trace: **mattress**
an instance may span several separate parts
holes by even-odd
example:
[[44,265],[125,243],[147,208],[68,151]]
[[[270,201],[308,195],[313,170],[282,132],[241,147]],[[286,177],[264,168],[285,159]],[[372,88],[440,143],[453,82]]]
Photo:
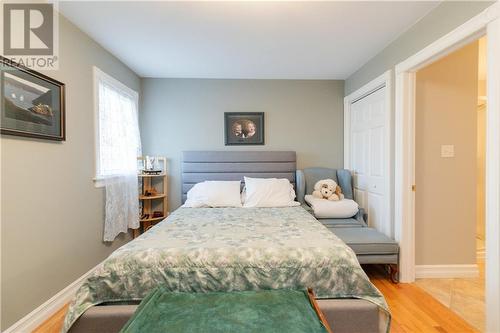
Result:
[[190,292],[235,291],[313,288],[317,299],[332,299],[355,298],[366,300],[378,305],[387,329],[390,315],[384,298],[371,282],[361,268],[353,251],[301,207],[282,208],[179,208],[166,219],[139,237],[115,251],[90,275],[78,290],[66,316],[63,331],[67,331],[76,320],[89,308],[97,304],[139,300],[143,299],[148,293],[160,285],[171,291]]

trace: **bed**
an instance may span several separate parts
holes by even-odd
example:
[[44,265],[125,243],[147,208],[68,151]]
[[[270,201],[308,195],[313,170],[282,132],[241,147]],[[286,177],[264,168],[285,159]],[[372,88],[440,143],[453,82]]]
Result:
[[[376,288],[371,284],[359,265],[353,252],[301,207],[271,208],[185,208],[181,207],[149,231],[112,253],[81,286],[72,303],[66,317],[63,331],[78,332],[117,332],[134,312],[139,301],[158,285],[163,285],[173,291],[203,292],[305,288],[312,287],[317,297],[319,306],[335,332],[383,332],[388,330],[390,317],[384,298]],[[245,176],[267,178],[287,178],[294,185],[296,165],[295,152],[259,152],[255,151],[217,152],[184,152],[182,166],[182,200],[186,200],[186,193],[196,183],[206,180],[240,180]]]

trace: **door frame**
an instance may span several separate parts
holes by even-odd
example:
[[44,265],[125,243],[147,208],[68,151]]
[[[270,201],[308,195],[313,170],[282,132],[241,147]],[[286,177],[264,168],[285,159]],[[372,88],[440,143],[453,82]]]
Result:
[[386,88],[385,95],[386,106],[384,151],[385,151],[384,161],[388,167],[384,176],[387,198],[385,206],[386,214],[390,219],[390,223],[391,235],[394,236],[393,211],[392,207],[393,199],[393,166],[392,159],[393,155],[392,134],[393,122],[392,109],[392,69],[386,72],[344,98],[344,168],[350,170],[351,166],[350,159],[351,155],[350,150],[350,134],[351,124],[350,117],[352,104],[374,92],[384,87]]
[[500,105],[500,3],[496,2],[485,10],[449,33],[402,62],[396,66],[395,93],[396,97],[395,112],[395,193],[394,209],[395,235],[400,245],[400,281],[405,282],[413,282],[415,278],[415,197],[412,189],[415,179],[415,88],[416,71],[430,64],[463,46],[485,35],[488,39],[487,99],[488,107],[487,111],[486,140],[486,257],[486,306],[487,332],[500,332],[500,174]]

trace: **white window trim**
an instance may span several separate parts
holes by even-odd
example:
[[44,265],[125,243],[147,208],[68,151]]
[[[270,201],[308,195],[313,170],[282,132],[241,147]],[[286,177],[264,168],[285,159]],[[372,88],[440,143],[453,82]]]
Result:
[[102,177],[98,175],[100,157],[100,137],[99,128],[100,130],[99,121],[99,81],[103,81],[109,84],[119,90],[123,93],[133,98],[135,102],[137,116],[138,118],[139,96],[138,92],[130,88],[118,80],[109,75],[97,67],[93,65],[93,88],[94,110],[94,165],[95,167],[94,172],[95,176],[93,180],[95,187],[103,187],[104,183],[103,180],[113,178],[111,177]]

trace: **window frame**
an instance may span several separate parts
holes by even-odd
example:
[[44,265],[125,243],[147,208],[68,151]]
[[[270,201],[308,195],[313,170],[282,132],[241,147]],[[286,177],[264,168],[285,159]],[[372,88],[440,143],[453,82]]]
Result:
[[95,66],[93,66],[93,88],[94,110],[94,179],[93,179],[95,187],[103,187],[105,179],[113,178],[113,176],[100,176],[100,125],[99,118],[100,120],[99,107],[99,82],[101,81],[106,83],[122,93],[131,97],[134,101],[137,119],[139,116],[139,93]]

